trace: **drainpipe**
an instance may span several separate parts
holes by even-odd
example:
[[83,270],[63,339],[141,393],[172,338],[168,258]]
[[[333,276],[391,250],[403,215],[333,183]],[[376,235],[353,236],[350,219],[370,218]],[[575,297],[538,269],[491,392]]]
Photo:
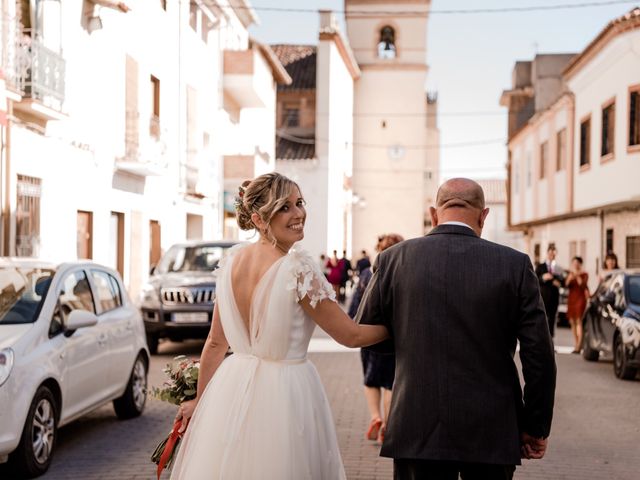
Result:
[[13,113],[13,102],[8,100],[7,111],[7,124],[4,130],[5,134],[3,148],[2,187],[4,191],[4,197],[2,201],[2,215],[3,219],[2,226],[2,254],[7,256],[11,254],[11,180],[11,129]]

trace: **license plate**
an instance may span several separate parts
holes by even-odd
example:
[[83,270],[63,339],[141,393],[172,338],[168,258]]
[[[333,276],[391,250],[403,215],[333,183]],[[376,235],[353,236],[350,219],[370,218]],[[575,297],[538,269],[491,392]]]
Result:
[[175,323],[208,323],[208,314],[205,312],[187,312],[183,313],[176,313],[172,314],[172,318]]

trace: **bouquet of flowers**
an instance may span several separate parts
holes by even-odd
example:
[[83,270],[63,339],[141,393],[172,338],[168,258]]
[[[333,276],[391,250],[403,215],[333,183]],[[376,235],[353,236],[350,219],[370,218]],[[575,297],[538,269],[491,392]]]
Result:
[[[182,402],[196,398],[199,369],[200,363],[182,355],[176,357],[162,369],[168,378],[160,388],[154,386],[150,392],[152,397],[179,406]],[[164,468],[168,468],[171,464],[176,450],[180,442],[182,435],[179,431],[182,425],[182,419],[178,419],[174,423],[173,427],[168,437],[158,444],[151,457],[152,461],[158,465],[157,472],[158,480]]]

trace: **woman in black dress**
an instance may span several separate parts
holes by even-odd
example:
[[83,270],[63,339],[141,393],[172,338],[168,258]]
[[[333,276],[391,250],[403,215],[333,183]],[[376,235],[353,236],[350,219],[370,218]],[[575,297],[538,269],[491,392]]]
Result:
[[[364,377],[364,391],[371,417],[370,423],[365,435],[366,439],[382,442],[384,438],[384,434],[391,400],[393,383],[395,374],[395,355],[376,353],[361,348],[361,355]],[[371,268],[366,268],[360,274],[357,286],[352,297],[348,313],[351,318],[355,317],[362,298],[372,275]],[[387,234],[379,236],[376,251],[380,252],[404,240],[402,236],[395,234]]]

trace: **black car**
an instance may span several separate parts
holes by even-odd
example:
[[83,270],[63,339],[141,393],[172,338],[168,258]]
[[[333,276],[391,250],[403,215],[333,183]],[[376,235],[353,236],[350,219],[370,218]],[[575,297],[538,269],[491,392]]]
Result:
[[634,379],[640,368],[640,270],[619,270],[613,272],[602,280],[587,307],[583,320],[584,335],[583,340],[583,358],[589,361],[597,361],[601,353],[604,357],[613,358],[614,372],[617,377],[623,379]]
[[152,271],[148,283],[142,288],[140,304],[146,332],[148,346],[151,353],[157,353],[159,340],[164,337],[176,341],[194,338],[198,339],[207,337],[211,325],[215,294],[215,278],[213,272],[217,267],[220,260],[237,241],[194,241],[174,245],[163,255],[158,264]]

